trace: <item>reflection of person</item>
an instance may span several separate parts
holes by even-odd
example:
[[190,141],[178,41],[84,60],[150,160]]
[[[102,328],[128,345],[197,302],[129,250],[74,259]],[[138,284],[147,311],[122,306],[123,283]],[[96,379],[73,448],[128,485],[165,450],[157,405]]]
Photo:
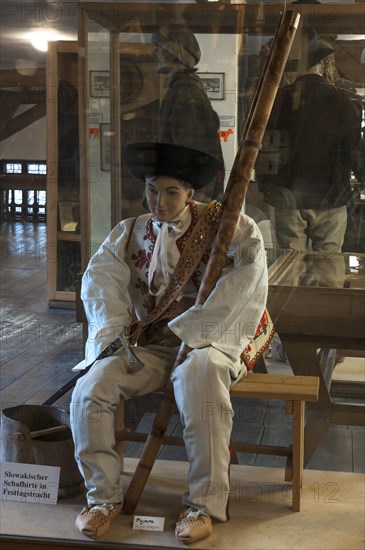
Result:
[[269,124],[285,134],[287,143],[286,156],[277,167],[277,178],[271,185],[262,188],[266,202],[275,206],[275,220],[277,239],[280,246],[304,251],[309,248],[309,243],[314,250],[328,249],[341,251],[347,222],[347,213],[346,206],[351,196],[350,173],[352,168],[360,180],[364,181],[365,176],[363,162],[356,153],[359,149],[361,141],[361,113],[350,93],[327,82],[321,75],[320,63],[332,50],[319,43],[317,34],[310,28],[303,32],[302,59],[288,62],[286,69],[295,72],[299,75],[292,85],[279,89]]
[[314,286],[332,288],[343,288],[344,286],[346,275],[346,258],[339,254],[328,255],[319,253],[314,256],[310,255],[306,255],[298,260],[299,265],[297,269],[301,270],[298,277],[298,286]]
[[[157,71],[162,74],[166,74],[166,93],[161,103],[158,124],[158,142],[169,143],[186,146],[205,152],[222,161],[222,153],[218,131],[220,125],[218,115],[213,109],[200,79],[195,73],[201,55],[200,48],[195,36],[188,27],[176,23],[163,28],[152,34],[152,41],[156,48],[155,53],[157,60]],[[208,201],[212,199],[221,200],[223,193],[224,172],[223,168],[208,185],[196,195],[197,200]]]
[[[123,497],[120,482],[120,460],[114,449],[115,442],[113,424],[116,407],[121,400],[155,391],[166,383],[175,360],[181,340],[193,349],[172,374],[175,398],[180,414],[189,462],[189,492],[182,497],[185,508],[177,523],[176,536],[180,542],[190,543],[208,536],[212,531],[212,518],[226,522],[229,490],[229,447],[232,422],[232,409],[229,392],[231,384],[245,374],[245,367],[240,361],[240,352],[252,339],[265,307],[267,292],[267,269],[262,239],[255,223],[246,214],[241,214],[234,235],[226,266],[212,293],[204,304],[186,309],[185,302],[194,303],[206,263],[206,254],[178,297],[177,307],[183,312],[168,322],[164,329],[143,333],[144,342],[132,348],[136,355],[145,365],[140,371],[129,373],[127,352],[120,350],[110,357],[97,361],[77,383],[72,399],[72,425],[76,456],[87,490],[87,505],[78,516],[75,524],[86,535],[94,539],[104,533],[121,510]],[[124,149],[125,160],[135,176],[146,181],[146,195],[151,213],[119,222],[93,257],[83,277],[81,294],[89,324],[85,366],[91,363],[123,327],[129,327],[135,318],[143,319],[155,304],[163,300],[163,291],[171,277],[188,238],[205,206],[191,199],[195,191],[206,185],[219,167],[219,162],[204,153],[178,146],[159,144],[133,144]],[[211,404],[224,412],[224,423],[220,414],[209,414]]]

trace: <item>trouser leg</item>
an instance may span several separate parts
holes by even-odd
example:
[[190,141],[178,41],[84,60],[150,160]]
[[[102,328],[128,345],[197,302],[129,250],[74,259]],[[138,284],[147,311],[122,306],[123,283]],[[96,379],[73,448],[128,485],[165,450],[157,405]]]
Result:
[[189,493],[183,496],[183,504],[200,509],[206,513],[222,521],[227,520],[227,505],[229,494],[229,471],[230,453],[229,448],[232,425],[233,412],[229,392],[232,378],[236,377],[240,368],[239,362],[232,361],[229,357],[212,347],[208,347],[201,349],[196,349],[189,353],[185,361],[175,369],[172,378],[176,402],[180,413],[186,449],[190,465],[189,472]]
[[308,234],[312,241],[312,249],[318,251],[323,250],[329,253],[333,252],[333,253],[341,251],[347,226],[347,211],[346,206],[340,206],[342,207],[317,210],[309,210],[305,211],[309,221]]
[[120,485],[121,466],[119,457],[115,450],[114,417],[116,408],[121,400],[134,396],[143,395],[157,390],[166,383],[177,353],[176,348],[162,348],[158,346],[150,346],[143,348],[135,348],[135,353],[145,365],[143,369],[136,373],[127,373],[128,360],[124,350],[111,357],[96,362],[87,374],[78,380],[72,396],[71,407],[71,426],[75,447],[75,456],[80,470],[84,478],[87,491],[88,504],[107,503],[118,502],[122,500],[122,491]]
[[275,228],[277,240],[280,247],[284,249],[292,249],[299,252],[304,252],[308,250],[307,221],[302,218],[300,210],[275,208]]

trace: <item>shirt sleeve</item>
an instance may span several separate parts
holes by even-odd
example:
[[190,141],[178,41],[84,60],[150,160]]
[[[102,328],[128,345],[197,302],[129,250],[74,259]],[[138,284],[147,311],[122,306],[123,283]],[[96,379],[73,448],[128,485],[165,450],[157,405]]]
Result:
[[133,220],[129,219],[118,224],[91,258],[82,279],[81,295],[88,323],[88,337],[85,350],[85,367],[91,364],[105,347],[111,343],[125,327],[129,325],[132,319],[131,315],[132,307],[129,295],[128,288],[130,281],[130,270],[125,261],[126,247],[129,232],[132,228]]
[[200,348],[210,345],[229,355],[236,360],[246,346],[253,338],[262,315],[266,306],[268,283],[266,256],[263,241],[259,230],[254,222],[247,216],[242,214],[237,225],[232,241],[228,255],[232,261],[230,265],[224,269],[213,290],[203,305],[195,305],[173,320],[169,322],[169,328],[191,348]]

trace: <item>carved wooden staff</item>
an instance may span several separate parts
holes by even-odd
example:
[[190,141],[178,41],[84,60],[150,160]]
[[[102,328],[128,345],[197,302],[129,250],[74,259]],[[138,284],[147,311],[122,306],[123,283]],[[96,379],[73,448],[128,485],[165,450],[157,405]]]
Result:
[[[249,115],[243,131],[242,142],[236,155],[223,199],[223,210],[208,263],[204,274],[196,300],[195,304],[203,304],[215,285],[221,274],[250,180],[251,175],[271,111],[300,18],[297,12],[287,11],[283,14],[274,38],[270,54],[267,60],[253,100]],[[170,419],[175,407],[175,403],[172,384],[170,381],[165,388],[164,394],[155,416],[154,422],[135,472],[125,496],[123,510],[126,514],[132,514],[135,510],[160,448]],[[183,342],[172,370],[182,363],[191,349]]]

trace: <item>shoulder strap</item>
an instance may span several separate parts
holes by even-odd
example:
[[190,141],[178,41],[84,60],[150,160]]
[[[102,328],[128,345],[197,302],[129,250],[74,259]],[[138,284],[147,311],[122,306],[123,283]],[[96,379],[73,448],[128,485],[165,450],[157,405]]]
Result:
[[213,239],[218,227],[218,223],[221,212],[221,203],[212,200],[202,211],[186,243],[169,283],[157,305],[146,318],[141,321],[137,321],[132,325],[129,336],[129,341],[132,346],[137,342],[140,335],[145,327],[160,318],[177,297],[194,272],[208,246]]
[[125,248],[126,253],[127,252],[130,242],[130,241],[133,231],[137,218],[138,217],[134,217],[131,227],[128,231],[127,236],[127,240]]

